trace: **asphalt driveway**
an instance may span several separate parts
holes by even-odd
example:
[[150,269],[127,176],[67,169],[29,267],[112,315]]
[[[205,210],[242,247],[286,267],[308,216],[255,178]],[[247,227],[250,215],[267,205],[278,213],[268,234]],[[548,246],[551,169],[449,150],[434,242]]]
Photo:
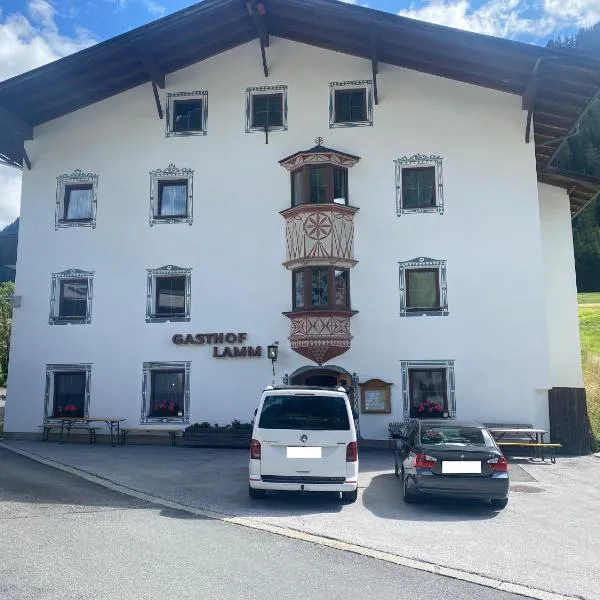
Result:
[[279,494],[260,501],[251,501],[247,494],[247,453],[241,450],[201,449],[160,446],[111,446],[13,441],[7,444],[102,477],[129,488],[183,504],[235,516],[242,516],[391,553],[567,595],[599,599],[600,557],[594,540],[600,538],[600,520],[596,509],[600,504],[600,461],[597,457],[559,458],[556,464],[513,463],[511,467],[511,493],[508,508],[499,512],[482,503],[433,501],[418,505],[407,505],[402,502],[399,481],[394,477],[391,453],[362,451],[359,500],[355,505],[343,506],[328,495],[314,497],[291,494]]

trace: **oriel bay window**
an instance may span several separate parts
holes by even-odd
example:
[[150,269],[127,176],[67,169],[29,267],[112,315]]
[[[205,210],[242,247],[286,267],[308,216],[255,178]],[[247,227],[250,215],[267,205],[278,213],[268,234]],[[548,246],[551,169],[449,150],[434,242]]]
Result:
[[350,310],[349,273],[348,269],[340,269],[333,267],[311,267],[292,271],[293,289],[292,293],[294,310],[308,310],[331,309]]
[[141,419],[141,423],[178,422],[189,422],[189,386],[190,362],[166,362],[162,363],[144,363],[143,392],[143,401]]
[[348,172],[346,168],[332,165],[321,165],[317,166],[311,165],[297,170],[291,173],[292,195],[292,206],[297,206],[303,204],[323,204],[327,203],[348,204]]

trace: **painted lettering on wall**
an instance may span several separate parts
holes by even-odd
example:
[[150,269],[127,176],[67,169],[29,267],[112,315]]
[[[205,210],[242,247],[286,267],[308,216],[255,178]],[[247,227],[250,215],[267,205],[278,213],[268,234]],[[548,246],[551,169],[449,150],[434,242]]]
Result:
[[[228,333],[176,334],[172,335],[172,342],[177,345],[213,345],[213,351],[212,356],[215,358],[235,358],[258,357],[262,357],[262,346],[255,347],[246,345],[247,333],[233,333]],[[224,347],[220,349],[219,345],[228,344]]]

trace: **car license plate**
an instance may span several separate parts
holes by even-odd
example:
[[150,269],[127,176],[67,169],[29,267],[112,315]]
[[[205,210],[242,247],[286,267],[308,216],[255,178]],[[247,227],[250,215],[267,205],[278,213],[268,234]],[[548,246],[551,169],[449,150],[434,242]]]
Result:
[[321,447],[287,447],[287,458],[321,458]]
[[442,461],[442,474],[481,474],[481,461]]

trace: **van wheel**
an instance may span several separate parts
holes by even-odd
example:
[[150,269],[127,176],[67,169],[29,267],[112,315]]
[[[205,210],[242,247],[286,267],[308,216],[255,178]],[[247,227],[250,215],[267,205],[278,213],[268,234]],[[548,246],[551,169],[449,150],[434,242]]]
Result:
[[505,499],[491,499],[491,503],[492,507],[499,509],[503,509],[507,506],[508,502],[508,498],[503,498]]
[[256,489],[249,486],[248,490],[249,496],[251,499],[255,499],[264,498],[266,494],[266,491],[261,489]]
[[341,495],[341,499],[343,504],[351,504],[355,502],[356,502],[358,494],[358,489],[348,492],[342,492]]

